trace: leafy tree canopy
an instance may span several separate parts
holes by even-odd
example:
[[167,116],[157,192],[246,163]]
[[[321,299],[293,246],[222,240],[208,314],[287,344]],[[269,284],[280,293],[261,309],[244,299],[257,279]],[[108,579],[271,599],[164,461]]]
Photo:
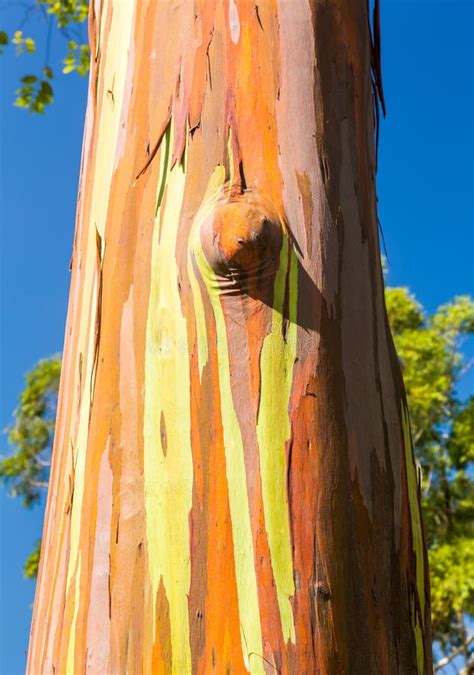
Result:
[[42,360],[26,376],[26,385],[20,396],[19,404],[14,413],[14,421],[7,430],[9,442],[14,449],[14,453],[0,460],[0,478],[8,486],[10,495],[21,497],[25,506],[30,507],[39,501],[48,484],[52,442],[54,429],[61,363],[59,355]]
[[[75,72],[83,76],[87,74],[89,69],[90,50],[80,25],[87,20],[89,0],[32,0],[28,2],[10,3],[17,6],[20,13],[16,30],[10,34],[0,29],[0,55],[7,48],[14,48],[17,56],[31,56],[41,49],[44,53],[43,66],[33,72],[29,70],[29,65],[25,65],[26,74],[21,77],[14,102],[15,106],[37,113],[44,113],[46,109],[53,101],[53,87],[54,71],[51,62],[51,43],[53,30],[61,35],[66,44],[62,67],[62,72],[66,74]],[[36,41],[28,32],[28,27],[34,17],[42,19],[46,24],[46,31],[42,32],[44,44],[38,45]]]
[[[20,396],[18,408],[14,411],[14,420],[11,426],[7,428],[8,440],[14,450],[12,454],[0,460],[0,478],[8,488],[11,496],[23,498],[24,507],[30,507],[39,502],[48,485],[53,435],[54,431],[61,364],[60,356],[56,355],[38,363],[25,377],[25,387]],[[26,578],[36,578],[38,569],[41,541],[38,541],[24,564],[24,573]]]
[[459,296],[449,303],[440,307],[433,316],[427,316],[423,308],[406,288],[387,288],[386,293],[387,309],[396,347],[402,368],[409,406],[414,445],[422,470],[422,499],[426,532],[429,549],[432,602],[433,635],[447,653],[453,652],[459,646],[466,645],[465,658],[470,659],[467,645],[469,638],[465,623],[465,617],[474,615],[474,395],[463,401],[458,398],[457,387],[460,379],[471,365],[463,356],[462,346],[467,336],[474,333],[474,302],[467,296]]

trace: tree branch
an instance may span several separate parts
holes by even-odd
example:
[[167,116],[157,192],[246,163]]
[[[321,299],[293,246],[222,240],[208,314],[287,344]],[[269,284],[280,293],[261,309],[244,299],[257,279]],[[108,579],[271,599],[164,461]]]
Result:
[[438,661],[434,666],[434,673],[438,672],[444,667],[449,664],[452,660],[464,652],[467,648],[474,640],[474,635],[471,635],[461,646],[455,649],[449,654]]
[[29,485],[33,487],[46,490],[48,487],[48,482],[41,481],[37,481],[29,478],[24,478],[25,482]]

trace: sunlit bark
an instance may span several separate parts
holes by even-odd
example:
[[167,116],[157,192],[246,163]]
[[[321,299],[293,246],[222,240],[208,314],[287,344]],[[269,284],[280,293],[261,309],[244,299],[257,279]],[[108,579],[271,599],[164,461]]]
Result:
[[28,673],[337,673],[427,673],[431,671],[428,583],[416,477],[402,382],[385,315],[376,212],[370,30],[365,0],[156,1],[94,0],[91,9],[92,64],[58,421],[28,664]]

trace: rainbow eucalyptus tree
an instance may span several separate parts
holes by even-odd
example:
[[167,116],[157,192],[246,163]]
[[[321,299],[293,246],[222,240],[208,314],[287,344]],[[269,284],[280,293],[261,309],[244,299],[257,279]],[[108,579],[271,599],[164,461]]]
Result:
[[93,0],[90,10],[91,70],[58,420],[28,663],[28,673],[352,673],[427,673],[431,670],[428,580],[416,474],[403,386],[386,318],[378,239],[375,190],[374,91],[380,97],[377,39],[372,39],[366,0],[181,0]]

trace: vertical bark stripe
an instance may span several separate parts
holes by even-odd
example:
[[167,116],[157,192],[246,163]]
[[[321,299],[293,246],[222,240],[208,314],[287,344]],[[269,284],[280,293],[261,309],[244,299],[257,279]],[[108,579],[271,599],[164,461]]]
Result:
[[66,587],[68,594],[73,584],[75,588],[74,599],[74,617],[69,632],[69,644],[67,652],[67,664],[74,664],[74,654],[76,630],[76,623],[80,593],[80,546],[81,524],[83,515],[82,508],[86,477],[85,471],[87,456],[87,446],[90,416],[94,354],[95,331],[90,328],[95,322],[95,316],[97,309],[97,287],[98,281],[95,276],[91,298],[91,314],[88,335],[87,358],[85,365],[85,373],[83,391],[80,403],[80,410],[73,454],[74,454],[73,474],[74,478],[74,493],[71,507],[70,526],[69,555],[67,569]]
[[[76,634],[75,629],[79,606],[80,588],[81,562],[80,553],[77,562],[77,566],[74,573],[72,584],[73,584],[74,610],[72,622],[72,629],[70,635],[66,660],[66,673],[74,673],[75,671],[74,661],[75,655],[75,640]],[[67,590],[71,590],[70,584]]]
[[207,261],[197,237],[194,241],[194,255],[202,277],[206,285],[212,307],[216,325],[220,399],[226,456],[226,469],[231,516],[241,630],[242,649],[246,666],[253,673],[264,673],[262,657],[262,639],[255,567],[255,556],[249,509],[244,453],[241,432],[233,401],[230,377],[227,330],[219,292],[219,282]]
[[212,173],[201,205],[194,219],[189,235],[189,246],[187,258],[187,271],[192,290],[196,327],[198,350],[198,362],[200,379],[202,376],[202,371],[208,360],[208,339],[206,329],[206,319],[204,310],[203,301],[197,277],[195,272],[192,252],[197,245],[199,249],[200,227],[202,223],[210,214],[215,205],[222,194],[222,188],[225,182],[226,174],[224,165],[217,165]]
[[[265,337],[260,359],[261,377],[261,387],[257,429],[264,506],[265,524],[268,536],[272,566],[276,587],[284,640],[295,642],[294,622],[290,598],[294,593],[293,566],[288,507],[286,446],[291,434],[288,411],[293,378],[293,367],[296,356],[297,267],[296,255],[285,236],[280,257],[280,262],[275,281],[274,304],[270,334]],[[287,318],[284,318],[286,296],[288,300]]]
[[108,41],[112,46],[105,56],[100,83],[102,100],[109,96],[109,106],[103,104],[97,130],[101,140],[97,147],[94,170],[94,184],[90,207],[89,250],[97,249],[97,232],[99,236],[100,247],[95,256],[87,256],[85,263],[84,293],[90,287],[89,306],[89,326],[83,325],[83,330],[88,342],[82,368],[83,385],[79,418],[74,445],[74,499],[72,505],[68,570],[66,583],[69,590],[75,574],[74,615],[69,631],[69,645],[67,651],[67,666],[69,672],[73,672],[76,630],[80,593],[80,540],[83,502],[90,416],[93,394],[97,347],[97,331],[90,328],[99,322],[100,269],[104,252],[103,245],[109,195],[114,165],[110,158],[115,154],[129,53],[122,45],[130,42],[133,28],[133,3],[116,3],[113,8],[109,1],[103,8],[105,17],[111,14]]
[[91,595],[97,598],[97,605],[92,607],[96,610],[95,614],[89,613],[87,629],[88,654],[87,667],[92,673],[99,672],[102,664],[107,663],[110,646],[110,609],[109,600],[111,527],[113,503],[111,498],[113,475],[109,459],[109,442],[102,456],[100,468],[100,492],[98,496],[97,528],[93,556],[93,577],[91,583]]
[[[185,169],[179,163],[170,170],[169,149],[173,142],[173,125],[170,132],[165,135],[163,148],[160,154],[161,163],[157,197],[160,201],[156,214],[152,245],[151,280],[148,314],[145,368],[144,463],[147,552],[153,602],[158,602],[158,592],[161,580],[168,604],[171,639],[172,672],[180,675],[191,671],[188,607],[187,597],[190,585],[190,547],[189,514],[192,502],[193,471],[190,420],[190,388],[187,328],[182,312],[177,282],[178,272],[175,255],[176,240],[185,184]],[[163,414],[167,430],[166,447],[164,449],[160,431],[160,419]],[[159,194],[163,176],[167,177],[163,193]]]
[[403,439],[405,451],[405,462],[408,486],[409,509],[411,521],[413,548],[415,556],[416,576],[416,585],[411,597],[413,629],[415,633],[417,652],[418,667],[420,673],[424,673],[424,650],[423,637],[425,606],[425,581],[424,558],[424,549],[418,489],[419,485],[416,472],[408,411],[403,401],[401,411],[402,417]]

